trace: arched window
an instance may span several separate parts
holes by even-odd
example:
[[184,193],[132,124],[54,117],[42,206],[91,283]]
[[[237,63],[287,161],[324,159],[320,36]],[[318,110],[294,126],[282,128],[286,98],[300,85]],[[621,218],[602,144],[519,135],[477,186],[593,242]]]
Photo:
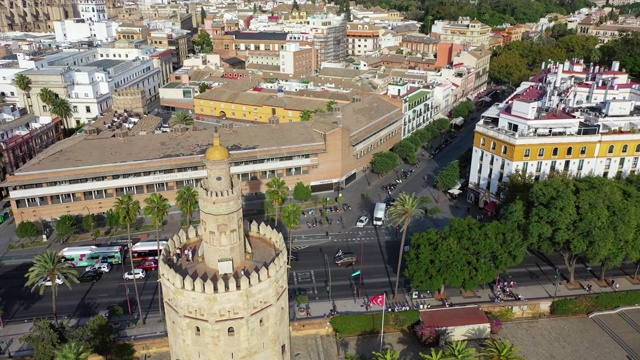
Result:
[[622,153],[627,153],[628,151],[628,145],[626,144],[624,144],[622,148]]
[[530,156],[530,150],[528,147],[526,150],[525,148],[524,156],[525,158],[529,158]]
[[573,149],[572,147],[568,147],[566,151],[566,155],[568,156],[572,156]]
[[491,143],[491,150],[495,150],[496,148],[496,143],[497,142],[493,141]]
[[543,157],[544,155],[544,148],[539,148],[538,155],[538,157]]
[[[481,146],[485,146],[486,142],[486,140],[483,136],[483,138],[481,138],[480,144]],[[640,147],[640,143],[638,146]]]
[[614,145],[610,145],[608,148],[608,152],[606,153],[611,154],[614,152],[615,148],[615,146]]
[[199,326],[195,326],[195,335],[199,336],[201,335],[201,331]]
[[635,151],[636,153],[640,152],[640,144],[637,144],[636,147]]
[[507,154],[507,147],[508,146],[504,145],[502,147],[502,154],[505,155]]
[[587,147],[586,146],[582,146],[580,151],[580,155],[586,155],[587,149]]
[[559,152],[559,148],[557,147],[555,147],[552,152],[552,156],[557,157]]
[[233,327],[229,327],[228,330],[228,335],[229,337],[234,336],[235,336],[235,331]]

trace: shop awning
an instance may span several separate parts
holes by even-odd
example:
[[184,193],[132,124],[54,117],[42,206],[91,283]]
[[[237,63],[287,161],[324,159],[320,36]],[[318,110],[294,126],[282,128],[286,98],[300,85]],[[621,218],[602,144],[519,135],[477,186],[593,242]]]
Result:
[[496,203],[495,201],[491,201],[484,207],[484,211],[485,210],[492,213],[496,211]]

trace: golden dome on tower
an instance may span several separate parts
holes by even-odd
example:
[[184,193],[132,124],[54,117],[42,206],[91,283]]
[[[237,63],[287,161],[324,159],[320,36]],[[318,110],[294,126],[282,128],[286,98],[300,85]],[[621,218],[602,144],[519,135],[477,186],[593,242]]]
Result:
[[205,160],[214,161],[223,161],[229,159],[230,155],[229,151],[226,147],[221,145],[220,142],[219,135],[216,128],[214,135],[213,141],[213,145],[207,149],[204,156]]

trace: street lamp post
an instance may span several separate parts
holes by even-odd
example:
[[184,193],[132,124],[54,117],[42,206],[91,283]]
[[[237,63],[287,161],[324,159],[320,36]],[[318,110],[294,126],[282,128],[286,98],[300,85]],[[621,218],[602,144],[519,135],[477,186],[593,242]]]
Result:
[[87,205],[82,208],[85,209],[86,209],[88,213],[88,215],[90,219],[91,228],[90,228],[92,240],[95,245],[97,239],[96,238],[94,227],[94,220],[91,212]]
[[332,301],[331,287],[332,285],[331,268],[329,265],[328,259],[326,254],[324,255],[326,264],[328,271],[328,280],[327,291],[329,296],[329,300]]

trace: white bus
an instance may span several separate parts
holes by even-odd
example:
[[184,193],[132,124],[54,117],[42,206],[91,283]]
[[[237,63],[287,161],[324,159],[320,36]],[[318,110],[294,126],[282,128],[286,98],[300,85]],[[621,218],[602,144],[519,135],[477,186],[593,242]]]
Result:
[[373,218],[372,222],[374,226],[378,226],[383,225],[386,215],[386,204],[384,203],[376,203],[375,206],[373,214]]
[[122,261],[122,247],[118,246],[107,246],[103,247],[93,246],[81,246],[77,247],[69,247],[65,248],[58,253],[59,256],[63,258],[63,261],[77,267],[94,265],[97,263],[101,263],[120,264]]
[[[149,259],[156,259],[158,256],[158,245],[156,241],[146,241],[144,242],[140,242],[132,246],[131,250],[132,254],[133,260],[136,261],[148,258]],[[167,241],[159,241],[160,253],[163,247],[167,244]]]

